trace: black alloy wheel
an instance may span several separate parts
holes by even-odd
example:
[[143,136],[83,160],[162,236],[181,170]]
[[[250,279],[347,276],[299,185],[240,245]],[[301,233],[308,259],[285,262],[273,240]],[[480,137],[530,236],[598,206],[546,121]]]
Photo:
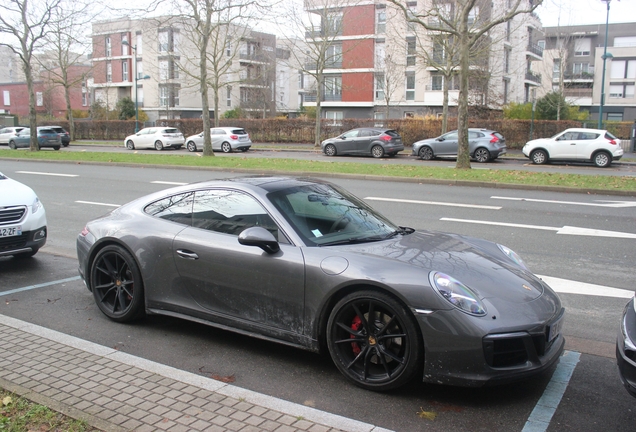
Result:
[[348,295],[338,302],[331,312],[327,326],[327,344],[333,361],[344,376],[359,387],[375,391],[385,391],[399,387],[409,382],[421,367],[422,343],[414,318],[409,310],[393,298],[383,293],[372,291],[360,291]]
[[90,284],[97,306],[109,318],[118,322],[129,322],[143,315],[144,311],[144,295],[141,274],[135,261],[131,254],[119,245],[109,245],[100,250],[93,261],[90,272]]

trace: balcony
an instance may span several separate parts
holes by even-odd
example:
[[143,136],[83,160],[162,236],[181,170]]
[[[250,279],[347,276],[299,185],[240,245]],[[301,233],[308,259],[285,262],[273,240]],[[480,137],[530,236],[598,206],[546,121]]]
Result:
[[593,90],[592,88],[564,88],[563,91],[564,96],[570,98],[574,98],[578,99],[583,98],[592,98]]
[[[325,61],[324,65],[324,69],[341,69],[342,67],[342,60],[337,60],[339,61]],[[309,62],[305,63],[305,70],[317,70],[317,63],[315,62]]]
[[[322,101],[331,102],[338,101],[342,101],[342,95],[340,94],[323,94],[322,97]],[[304,94],[303,97],[303,101],[306,102],[317,102],[317,95],[315,94]]]
[[529,42],[526,50],[527,54],[529,54],[534,56],[539,60],[543,59],[543,48],[540,46],[531,42]]
[[594,77],[594,73],[592,72],[583,72],[579,73],[568,73],[564,74],[564,80],[568,81],[589,82],[593,82]]
[[268,60],[267,56],[261,53],[257,53],[239,52],[239,59],[241,60],[245,60],[261,62],[267,62]]
[[539,74],[537,74],[531,71],[526,71],[525,78],[525,80],[534,83],[538,84],[537,85],[541,83],[541,75]]

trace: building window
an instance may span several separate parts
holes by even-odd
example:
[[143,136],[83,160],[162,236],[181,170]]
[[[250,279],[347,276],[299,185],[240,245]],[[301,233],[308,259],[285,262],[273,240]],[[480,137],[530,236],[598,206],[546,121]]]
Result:
[[384,74],[376,74],[375,79],[375,99],[378,100],[384,100],[385,96],[384,90],[385,88],[385,78]]
[[634,84],[622,84],[610,83],[609,90],[609,98],[634,98],[635,86]]
[[84,91],[83,93],[82,91],[82,106],[88,106],[88,93]]
[[232,99],[231,94],[232,88],[231,86],[227,86],[226,89],[226,105],[227,107],[231,107],[232,105]]
[[36,92],[36,105],[39,106],[43,106],[43,93],[41,92]]
[[613,60],[611,64],[611,68],[610,77],[614,79],[636,78],[636,60]]
[[143,71],[143,62],[139,61],[137,61],[136,66],[137,79],[143,79],[144,76]]
[[3,91],[4,106],[10,106],[10,91],[6,90]]
[[128,44],[124,44],[124,42],[128,42],[128,38],[126,34],[122,34],[121,39],[122,43],[121,48],[122,55],[125,56],[129,54],[129,46]]
[[589,56],[591,47],[591,38],[581,38],[579,39],[575,39],[574,44],[574,56]]
[[[416,18],[417,10],[417,2],[410,2],[408,3],[407,4],[407,19],[414,19]],[[407,29],[410,33],[411,32],[415,31],[417,24],[413,22],[409,21],[407,23]]]
[[385,112],[376,111],[375,113],[374,111],[374,127],[384,127],[385,113]]
[[298,89],[304,89],[304,76],[302,72],[299,72],[298,75]]
[[415,117],[415,113],[413,112],[408,111],[404,113],[404,118],[413,118]]
[[386,29],[386,9],[377,9],[376,12],[376,33],[380,34],[385,33]]
[[231,42],[229,39],[226,43],[226,56],[229,57],[231,56]]
[[325,119],[329,120],[328,121],[327,124],[333,126],[341,126],[342,124],[343,116],[343,112],[341,111],[326,111],[325,114]]
[[414,66],[416,62],[416,41],[414,37],[408,37],[406,40],[407,45],[406,62],[407,66]]
[[172,28],[165,29],[161,29],[158,33],[158,51],[161,53],[174,52],[174,53],[178,52],[178,38],[179,36],[178,31]]
[[342,34],[342,23],[343,17],[342,13],[332,13],[325,17],[323,28],[326,37],[330,37]]
[[607,113],[607,121],[615,121],[619,122],[623,121],[623,113]]
[[328,76],[324,78],[324,101],[338,101],[342,100],[342,76]]
[[128,75],[128,63],[127,61],[123,61],[122,64],[122,80],[123,82],[127,82],[129,80]]
[[142,36],[141,34],[137,34],[136,37],[136,51],[135,53],[136,57],[140,57],[142,54]]
[[385,45],[384,40],[380,41],[376,39],[375,48],[375,68],[378,69],[384,69],[385,67],[385,61],[386,57],[385,50]]
[[407,72],[406,75],[406,100],[409,101],[414,101],[415,99],[415,73],[411,72]]
[[112,82],[112,65],[110,62],[106,64],[106,82]]
[[173,85],[160,85],[159,90],[159,94],[160,106],[168,107],[174,107],[179,106],[179,88]]
[[479,8],[480,7],[476,6],[474,8],[469,11],[468,18],[468,25],[471,26],[475,24],[477,22],[479,14]]
[[444,80],[443,79],[443,75],[439,74],[432,74],[431,77],[431,90],[435,91],[439,91],[443,90],[443,84]]
[[574,63],[573,66],[573,74],[575,75],[579,75],[585,73],[585,74],[589,73],[589,63]]
[[105,39],[105,55],[106,57],[110,57],[112,53],[111,39],[107,36]]
[[561,59],[554,59],[553,64],[553,79],[560,79],[561,75]]
[[545,40],[541,40],[537,42],[537,45],[542,49],[540,50],[545,50]]
[[342,61],[343,57],[342,52],[342,44],[335,44],[328,47],[325,54],[325,68],[342,68]]

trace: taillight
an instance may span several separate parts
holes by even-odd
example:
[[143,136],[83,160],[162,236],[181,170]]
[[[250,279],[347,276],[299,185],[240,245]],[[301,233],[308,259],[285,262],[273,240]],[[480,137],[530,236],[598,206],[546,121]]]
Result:
[[609,143],[613,145],[617,145],[616,141],[613,139],[608,139]]
[[233,140],[238,140],[239,137],[236,135],[230,135],[230,138]]
[[384,134],[383,134],[379,136],[380,139],[384,141],[388,141],[387,142],[392,140],[392,137],[388,135]]
[[490,141],[490,143],[497,143],[499,140],[499,138],[493,134],[491,134],[492,138]]

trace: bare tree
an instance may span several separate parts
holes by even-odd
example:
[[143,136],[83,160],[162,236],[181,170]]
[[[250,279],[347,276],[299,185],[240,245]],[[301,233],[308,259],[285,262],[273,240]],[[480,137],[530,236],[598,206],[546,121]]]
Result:
[[0,42],[0,45],[7,46],[20,58],[27,83],[29,98],[30,151],[39,151],[39,144],[37,138],[37,132],[36,103],[34,89],[33,67],[32,63],[34,52],[40,48],[55,22],[55,13],[61,5],[62,0],[41,0],[37,2],[26,0],[4,0],[0,5],[0,34],[8,35],[11,42]]
[[408,7],[407,2],[402,0],[387,0],[402,10],[407,21],[419,26],[427,31],[443,33],[453,37],[458,47],[459,75],[458,124],[459,147],[456,168],[461,169],[467,169],[471,168],[468,141],[468,115],[469,85],[471,50],[483,42],[482,38],[492,29],[496,26],[511,20],[515,16],[525,13],[532,13],[544,0],[512,0],[498,2],[502,7],[493,8],[490,0],[434,0],[431,7],[419,11],[415,11]]

